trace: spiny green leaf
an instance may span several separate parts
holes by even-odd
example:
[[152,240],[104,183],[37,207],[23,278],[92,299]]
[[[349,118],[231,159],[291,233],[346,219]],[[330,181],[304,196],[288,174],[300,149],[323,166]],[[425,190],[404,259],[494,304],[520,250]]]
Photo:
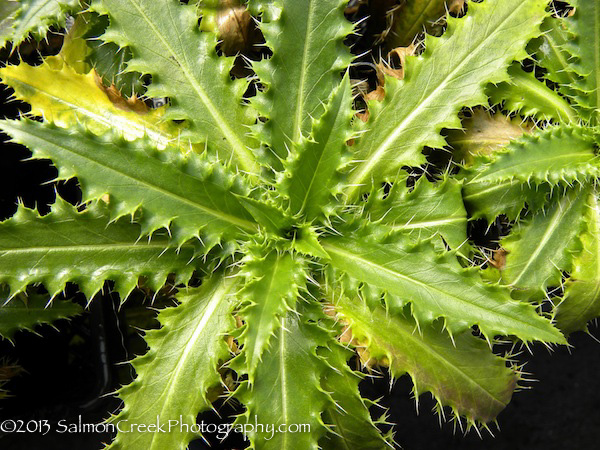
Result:
[[115,289],[124,300],[137,284],[140,277],[145,277],[150,288],[156,291],[163,286],[169,274],[177,273],[177,282],[186,283],[197,266],[191,262],[199,251],[199,245],[191,243],[184,244],[177,253],[174,248],[167,250],[169,240],[165,233],[158,233],[150,240],[140,239],[141,231],[139,225],[120,220],[110,224],[107,208],[99,204],[91,205],[82,213],[58,197],[51,213],[41,218],[36,211],[21,206],[13,217],[0,223],[0,282],[8,284],[13,294],[24,290],[29,284],[42,283],[53,296],[63,290],[67,281],[76,283],[89,300],[102,288],[105,280],[115,281]]
[[283,192],[289,197],[290,209],[293,214],[302,214],[307,221],[311,221],[324,212],[327,216],[332,213],[332,206],[329,202],[331,195],[339,193],[340,189],[338,177],[335,172],[340,169],[348,152],[346,143],[352,136],[352,131],[349,124],[354,114],[352,107],[352,95],[348,73],[342,82],[332,94],[321,118],[313,123],[311,137],[304,138],[295,146],[286,163],[286,168],[281,185]]
[[267,201],[259,201],[248,197],[238,196],[239,201],[244,207],[253,217],[257,222],[269,232],[279,236],[283,232],[291,228],[294,222],[292,218],[284,211]]
[[583,221],[588,189],[571,189],[559,200],[555,201],[547,211],[538,212],[530,218],[517,224],[516,229],[506,238],[501,241],[501,245],[508,253],[505,266],[501,272],[503,282],[515,289],[533,294],[543,295],[547,286],[557,286],[560,282],[562,276],[561,271],[570,271],[572,258],[571,253],[577,243],[576,239],[583,227]]
[[65,25],[66,12],[76,12],[80,7],[79,0],[19,0],[20,9],[15,14],[11,39],[14,43],[14,47],[18,45],[26,39],[30,32],[38,40],[43,39],[51,26],[57,26],[61,27]]
[[374,450],[388,449],[392,447],[389,436],[383,437],[371,418],[369,411],[369,401],[362,398],[358,385],[363,377],[361,373],[351,370],[347,362],[354,353],[337,344],[332,343],[329,348],[323,348],[319,353],[330,367],[323,376],[322,385],[324,390],[330,392],[335,405],[326,409],[323,415],[325,421],[331,429],[320,442],[321,447],[327,450],[349,449]]
[[0,127],[20,143],[27,145],[34,153],[34,158],[50,158],[57,164],[60,178],[66,179],[77,176],[82,185],[85,201],[109,194],[112,218],[132,213],[142,206],[143,215],[140,221],[143,233],[147,234],[163,227],[170,227],[174,244],[180,244],[202,232],[201,238],[208,250],[222,239],[239,236],[245,231],[256,231],[256,225],[252,217],[241,205],[235,194],[246,194],[248,190],[240,175],[230,174],[227,169],[215,163],[210,163],[193,153],[183,156],[178,149],[169,148],[162,150],[153,149],[149,140],[140,140],[130,143],[109,133],[98,138],[83,128],[67,130],[26,120],[1,122]]
[[564,123],[578,123],[578,114],[569,103],[555,91],[547,86],[543,81],[539,81],[532,72],[525,72],[517,62],[509,68],[510,81],[488,86],[486,92],[490,99],[491,106],[502,104],[502,109],[511,113],[517,113],[525,117],[534,117],[540,120],[552,120]]
[[74,316],[80,314],[82,309],[79,305],[70,301],[56,299],[51,301],[49,296],[41,295],[30,295],[18,294],[10,300],[8,296],[9,292],[0,286],[0,336],[7,339],[12,339],[15,333],[20,330],[26,330],[33,331],[38,324],[51,323],[57,320]]
[[579,77],[574,71],[572,66],[573,58],[567,49],[570,41],[573,37],[566,27],[564,18],[549,17],[542,23],[542,28],[543,34],[537,39],[532,41],[531,48],[536,58],[536,62],[547,71],[545,78],[550,80],[558,85],[558,90],[567,97],[573,98],[575,94],[573,88],[578,81]]
[[133,56],[126,69],[152,75],[152,82],[146,93],[149,98],[170,97],[171,105],[166,114],[165,119],[185,119],[190,128],[182,136],[196,142],[207,142],[209,148],[223,161],[230,161],[240,169],[253,173],[258,173],[257,159],[250,149],[254,144],[246,125],[250,125],[254,120],[248,117],[248,110],[241,105],[243,94],[247,87],[247,80],[231,80],[229,73],[233,60],[218,57],[216,51],[217,39],[213,33],[200,32],[194,5],[181,5],[178,0],[97,0],[93,5],[96,11],[109,16],[110,26],[101,39],[106,42],[112,42],[131,49]]
[[600,3],[592,0],[577,1],[574,15],[563,20],[573,37],[566,45],[567,51],[576,58],[572,65],[572,70],[581,76],[571,87],[579,91],[574,100],[581,106],[580,114],[594,123],[598,124],[598,111],[600,107]]
[[471,107],[488,103],[483,91],[484,84],[504,81],[509,77],[504,70],[513,59],[525,59],[527,54],[524,50],[525,44],[539,33],[539,25],[545,16],[546,0],[509,0],[495,1],[487,0],[481,4],[470,2],[467,17],[460,19],[448,18],[448,27],[442,38],[427,36],[425,53],[420,57],[407,57],[405,69],[406,76],[403,82],[390,77],[386,79],[386,96],[382,103],[370,102],[368,130],[354,146],[355,157],[358,161],[349,177],[348,197],[351,201],[356,199],[361,192],[368,191],[372,183],[392,180],[402,166],[414,166],[424,163],[425,159],[421,152],[424,146],[442,148],[446,141],[438,134],[444,128],[460,128],[460,122],[457,115],[461,107]]
[[319,236],[315,229],[306,224],[298,227],[292,243],[292,248],[296,251],[302,254],[316,258],[322,258],[326,260],[330,257],[329,256],[322,246],[319,240]]
[[[276,430],[283,425],[288,426],[302,425],[310,427],[295,433],[281,432],[273,434],[256,430],[249,435],[252,448],[264,450],[275,450],[318,449],[318,439],[327,431],[321,419],[321,413],[331,400],[321,387],[320,382],[327,366],[317,355],[317,347],[326,345],[329,335],[316,324],[309,322],[307,318],[295,312],[290,312],[280,320],[280,325],[271,340],[271,348],[262,355],[262,363],[258,366],[254,383],[250,386],[246,381],[239,386],[236,396],[243,402],[247,409],[245,413],[237,418],[237,423],[250,423],[273,424]],[[298,308],[301,313],[306,308]]]
[[484,183],[490,185],[506,181],[515,180],[525,183],[532,182],[536,184],[549,183],[554,186],[562,182],[570,183],[577,182],[582,182],[598,176],[600,172],[600,162],[595,152],[595,141],[593,132],[585,128],[564,125],[550,127],[532,134],[527,134],[509,144],[503,151],[495,153],[490,163],[485,165],[485,158],[466,172],[472,174],[467,179],[467,183]]
[[476,337],[468,330],[451,339],[444,331],[440,322],[418,327],[413,318],[406,312],[396,311],[391,315],[381,306],[370,308],[359,298],[350,299],[340,295],[335,308],[350,327],[353,338],[365,346],[371,358],[381,361],[388,365],[393,376],[398,377],[408,373],[413,380],[415,397],[430,391],[441,406],[450,406],[455,414],[465,417],[471,423],[476,422],[489,423],[507,406],[519,379],[514,371],[507,368],[505,360],[493,354],[484,340]]
[[[145,449],[150,450],[185,449],[190,441],[200,437],[189,428],[196,423],[197,413],[212,408],[207,396],[208,391],[218,386],[221,380],[218,370],[222,362],[230,356],[224,335],[235,327],[231,312],[233,304],[229,298],[235,291],[237,278],[215,273],[211,278],[205,280],[200,288],[188,289],[178,294],[179,306],[161,310],[158,319],[162,325],[161,329],[148,331],[145,336],[149,349],[145,355],[135,358],[132,364],[138,376],[133,382],[119,390],[119,396],[124,402],[123,409],[108,421],[120,424],[116,440],[107,448],[114,449]],[[149,429],[145,432],[128,428],[128,424],[158,424],[162,427],[159,431]],[[173,421],[180,421],[176,426],[172,426]]]
[[596,175],[600,167],[595,152],[594,136],[590,130],[574,126],[554,126],[522,137],[510,143],[502,150],[497,151],[487,157],[476,158],[473,166],[460,172],[459,178],[465,178],[463,190],[463,199],[472,218],[484,217],[491,223],[499,214],[505,214],[512,220],[516,219],[526,203],[531,211],[537,211],[546,204],[553,185],[587,181]]
[[312,120],[321,117],[325,109],[323,104],[340,80],[339,75],[350,63],[351,55],[348,48],[344,46],[343,41],[353,30],[353,25],[345,20],[343,12],[346,2],[342,0],[277,0],[274,5],[266,5],[260,1],[250,1],[252,8],[274,11],[272,6],[278,6],[279,20],[261,24],[261,28],[266,40],[266,44],[273,50],[273,57],[253,65],[259,78],[267,87],[266,91],[255,98],[252,103],[261,114],[269,119],[261,129],[259,137],[281,158],[287,157],[288,150],[311,132]]
[[402,239],[393,236],[381,242],[356,233],[347,237],[332,237],[323,240],[323,246],[330,256],[332,267],[346,276],[344,282],[350,296],[359,293],[377,304],[384,294],[388,307],[397,309],[406,304],[411,303],[413,314],[420,325],[425,326],[442,316],[445,320],[445,325],[450,334],[456,334],[476,324],[486,337],[491,338],[497,335],[514,335],[525,341],[537,340],[551,342],[564,342],[563,336],[545,319],[537,315],[533,306],[510,299],[508,290],[498,286],[484,284],[477,272],[462,268],[454,256],[447,254],[437,255],[431,242],[425,241],[417,245],[409,245]]
[[397,180],[387,195],[382,190],[369,196],[369,202],[364,211],[371,221],[381,223],[396,231],[402,231],[411,235],[416,241],[440,234],[452,249],[457,249],[467,241],[466,229],[467,215],[462,198],[462,188],[461,183],[449,178],[439,183],[432,183],[422,176],[416,183],[411,192],[403,181]]
[[280,325],[281,319],[296,308],[296,302],[306,283],[306,277],[305,268],[301,257],[293,256],[289,253],[280,253],[271,250],[267,255],[260,254],[260,248],[251,253],[245,258],[241,274],[245,278],[244,286],[238,294],[241,304],[241,309],[238,314],[245,322],[242,332],[238,339],[243,347],[237,363],[233,365],[237,370],[248,374],[250,383],[255,383],[255,374],[264,352],[268,350],[271,337],[275,335]]
[[491,224],[499,215],[504,214],[511,220],[515,220],[526,205],[536,212],[547,203],[547,197],[551,191],[551,186],[547,184],[538,185],[530,185],[518,180],[512,179],[493,183],[465,182],[463,186],[463,200],[471,219],[485,218]]
[[586,227],[580,238],[583,247],[573,258],[573,270],[570,277],[567,281],[564,298],[557,307],[555,313],[555,318],[558,328],[565,333],[570,333],[575,331],[587,329],[587,323],[600,315],[600,204],[597,191],[593,190],[587,197],[584,220]]
[[468,166],[472,165],[476,155],[491,155],[506,146],[510,141],[520,137],[526,132],[531,131],[531,126],[519,120],[510,118],[502,114],[491,114],[482,108],[476,108],[470,117],[464,119],[462,123],[463,128],[459,130],[451,130],[448,134],[448,143],[453,149],[453,160]]

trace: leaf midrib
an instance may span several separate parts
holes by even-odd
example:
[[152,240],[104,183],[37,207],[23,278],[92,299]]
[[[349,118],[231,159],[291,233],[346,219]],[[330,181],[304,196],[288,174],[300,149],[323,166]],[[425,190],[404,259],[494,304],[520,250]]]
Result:
[[[517,180],[511,179],[507,179],[497,184],[490,184],[485,188],[470,194],[463,195],[463,199],[465,202],[472,198],[480,196],[484,196],[491,192],[498,190],[504,189],[506,187],[510,188],[516,185],[520,184]],[[488,184],[480,180],[476,182],[470,180],[465,184],[465,188],[466,187],[473,183],[471,186],[477,185]],[[522,200],[525,201],[524,197]]]
[[[12,248],[6,249],[0,248],[0,257],[4,256],[11,253],[48,252],[74,252],[89,251],[96,252],[109,249],[111,250],[130,249],[140,250],[153,249],[168,249],[168,243],[151,243],[147,244],[123,243],[118,244],[91,244],[63,245],[43,246]],[[183,246],[180,248],[194,248],[191,246]]]
[[[287,379],[288,375],[286,365],[286,360],[285,355],[287,354],[286,349],[286,330],[284,322],[285,318],[282,317],[279,331],[280,339],[279,353],[280,367],[281,390],[282,404],[282,415],[284,424],[289,425],[289,414],[287,402],[287,399],[289,395],[287,391]],[[281,449],[287,449],[287,437],[288,433],[283,433]]]
[[237,154],[238,158],[244,169],[252,173],[257,172],[257,166],[255,161],[251,154],[241,140],[240,140],[214,105],[202,87],[197,83],[196,79],[190,71],[186,64],[182,63],[179,53],[175,52],[166,39],[162,35],[140,6],[135,0],[128,0],[140,14],[152,30],[157,37],[163,44],[171,56],[178,64],[186,78],[200,99],[214,119],[216,123],[231,146],[233,151]]
[[[306,27],[303,51],[300,67],[301,67],[299,85],[296,108],[294,116],[293,131],[293,142],[299,142],[302,135],[302,126],[304,106],[304,100],[306,85],[307,60],[310,47],[309,43],[312,26],[314,9],[314,2],[319,0],[308,0],[308,6]],[[292,17],[291,20],[295,20]]]
[[[600,108],[600,4],[597,0],[593,0],[595,11],[594,32],[595,30],[594,49],[595,47],[594,57],[595,69],[594,73],[594,77],[596,84],[596,108]],[[597,109],[595,114],[598,115]]]
[[403,225],[392,225],[389,227],[395,230],[413,229],[430,227],[437,226],[441,226],[454,223],[463,223],[467,222],[467,217],[458,217],[456,218],[440,219],[436,220],[424,221],[410,221]]
[[382,156],[387,150],[390,145],[395,141],[398,136],[428,104],[439,95],[438,93],[444,89],[449,80],[477,55],[480,53],[480,49],[485,46],[486,41],[493,40],[499,29],[513,17],[516,13],[520,11],[522,5],[526,5],[526,2],[522,2],[520,7],[516,8],[499,23],[493,33],[486,36],[475,47],[452,71],[447,74],[437,87],[432,90],[427,96],[394,130],[371,156],[367,160],[365,165],[357,172],[350,176],[350,180],[349,185],[353,186],[348,196],[352,199],[356,191],[362,184],[365,178],[371,171],[374,166],[379,163]]
[[[528,160],[522,161],[517,158],[513,158],[513,164],[507,165],[498,170],[492,170],[491,173],[486,174],[487,170],[478,174],[468,182],[483,182],[487,183],[495,181],[503,181],[518,178],[521,174],[516,174],[504,175],[501,173],[508,171],[513,170],[521,166],[528,166],[529,168],[525,172],[529,177],[533,178],[534,172],[531,168],[533,162]],[[548,158],[540,158],[536,159],[535,164],[539,164],[541,162],[547,167],[545,164],[553,161],[565,160],[579,164],[590,164],[599,158],[591,154],[584,154],[580,151],[572,153],[560,155],[556,155]],[[497,160],[498,164],[507,160],[502,159]],[[493,165],[489,165],[489,169],[494,169]],[[564,171],[568,166],[560,168]]]
[[[529,258],[519,273],[517,277],[512,280],[511,285],[516,286],[532,264],[542,251],[547,243],[550,239],[560,223],[561,220],[569,211],[575,205],[576,201],[571,201],[569,205],[565,208],[563,201],[558,205],[557,209],[552,218],[549,226],[536,246],[535,250],[531,253]],[[568,202],[568,197],[564,197]]]
[[[38,139],[69,153],[76,155],[93,163],[105,169],[116,173],[121,176],[135,181],[145,186],[150,189],[200,210],[207,214],[224,221],[240,227],[249,231],[257,231],[257,226],[251,222],[230,215],[226,213],[220,212],[214,210],[194,202],[182,196],[158,186],[150,183],[147,181],[109,165],[102,161],[97,160],[93,158],[87,153],[78,153],[75,149],[61,146],[50,139],[38,133],[31,135]],[[24,131],[18,128],[16,129],[27,134],[29,131]],[[201,180],[191,177],[200,182]],[[7,122],[4,122],[5,127]],[[181,175],[190,176],[185,174]]]
[[[500,409],[504,409],[507,404],[499,400],[487,389],[478,381],[468,376],[468,374],[464,372],[464,370],[454,364],[434,349],[431,345],[427,345],[421,340],[414,338],[414,331],[410,333],[401,326],[399,326],[395,329],[400,329],[400,331],[405,337],[408,340],[416,347],[420,347],[423,351],[431,354],[432,356],[443,364],[447,366],[452,370],[456,372],[465,380],[469,383],[476,386],[479,390],[483,392],[494,402],[500,405]],[[383,347],[391,341],[387,341],[382,344],[378,344]]]
[[[165,397],[166,399],[163,403],[160,412],[156,417],[164,417],[164,412],[170,405],[168,401],[172,397],[173,393],[181,384],[186,385],[189,383],[183,382],[181,383],[177,381],[180,377],[190,354],[194,354],[193,350],[197,342],[210,320],[222,301],[226,301],[226,296],[235,284],[235,278],[228,279],[224,279],[222,283],[212,295],[208,305],[202,311],[202,318],[194,330],[192,335],[185,345],[184,349],[180,354],[174,369],[168,377],[169,381],[164,385],[168,388],[162,392],[158,399]],[[161,437],[164,433],[151,433],[151,440],[149,449],[163,450],[164,448]],[[221,339],[221,336],[212,336],[212,338]],[[154,446],[158,443],[158,447]]]
[[[323,242],[322,246],[330,252],[335,253],[346,258],[358,261],[365,265],[370,266],[378,270],[395,276],[422,287],[427,290],[432,290],[449,297],[451,297],[462,304],[467,304],[483,312],[482,317],[489,315],[489,311],[475,303],[468,302],[453,294],[447,292],[437,287],[428,285],[420,281],[398,272],[392,270],[373,262],[363,258],[355,254],[340,248],[331,243]],[[534,328],[548,335],[547,331],[519,318],[504,314],[497,311],[493,313],[497,316],[501,315],[507,318],[511,321],[520,323],[528,327]],[[414,302],[416,300],[412,299],[410,300]]]

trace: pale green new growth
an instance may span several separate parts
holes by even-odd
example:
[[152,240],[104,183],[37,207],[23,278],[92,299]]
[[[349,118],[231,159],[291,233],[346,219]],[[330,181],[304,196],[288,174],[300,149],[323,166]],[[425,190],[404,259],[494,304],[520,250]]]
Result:
[[581,231],[587,195],[587,190],[574,189],[558,201],[554,201],[551,207],[539,212],[519,223],[507,239],[501,240],[501,245],[508,253],[505,266],[501,269],[502,281],[519,291],[523,290],[543,293],[548,286],[557,286],[561,279],[561,269],[571,271],[571,254],[577,246],[576,240]]

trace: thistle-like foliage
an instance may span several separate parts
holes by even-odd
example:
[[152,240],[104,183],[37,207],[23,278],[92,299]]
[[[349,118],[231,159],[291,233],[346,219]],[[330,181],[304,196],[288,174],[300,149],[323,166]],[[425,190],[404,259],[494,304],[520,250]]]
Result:
[[0,224],[0,257],[3,268],[0,281],[8,285],[13,295],[24,290],[29,284],[43,283],[52,296],[60,293],[68,282],[76,282],[89,299],[102,288],[105,280],[114,280],[116,289],[125,299],[138,283],[139,277],[144,276],[152,289],[158,290],[163,286],[169,273],[177,273],[180,281],[184,283],[189,280],[194,269],[193,261],[201,247],[191,242],[185,244],[178,250],[165,248],[169,245],[169,237],[164,233],[157,234],[150,240],[139,240],[141,229],[138,224],[132,224],[123,219],[111,224],[106,206],[101,201],[80,213],[59,197],[52,212],[41,218],[36,211],[21,207],[12,218]]
[[532,218],[525,219],[516,226],[511,235],[502,241],[502,246],[508,253],[505,266],[501,270],[503,282],[511,285],[518,291],[524,290],[539,291],[543,294],[548,286],[557,286],[561,280],[561,270],[571,271],[571,253],[577,248],[577,237],[581,233],[583,225],[582,220],[587,197],[587,190],[573,189],[545,210],[535,213]]
[[51,26],[65,26],[66,13],[74,13],[81,9],[80,4],[78,0],[12,0],[4,2],[0,10],[1,17],[0,18],[5,23],[0,29],[0,44],[2,44],[7,40],[11,40],[16,46],[24,41],[30,33],[38,40],[44,38]]
[[444,128],[460,128],[457,114],[461,107],[472,107],[488,103],[483,87],[487,83],[498,83],[507,79],[506,65],[516,59],[521,60],[527,56],[524,47],[527,41],[539,33],[539,22],[544,17],[545,1],[533,0],[516,4],[509,2],[496,2],[492,5],[470,3],[470,14],[463,19],[449,19],[448,28],[442,37],[427,39],[424,55],[406,60],[406,75],[403,81],[392,79],[386,80],[386,96],[382,104],[370,104],[371,116],[367,130],[356,144],[355,154],[358,161],[350,173],[347,194],[350,200],[355,200],[363,187],[376,182],[393,180],[402,166],[423,164],[425,159],[421,152],[424,146],[443,147],[445,143],[439,132]]
[[[425,37],[420,53],[403,61],[404,79],[385,78],[383,101],[367,100],[369,119],[365,124],[355,117],[364,103],[353,94],[352,55],[345,43],[355,27],[345,19],[342,0],[252,0],[236,5],[252,13],[265,41],[256,40],[264,59],[239,58],[253,75],[248,80],[233,77],[233,57],[224,56],[213,3],[166,0],[96,0],[76,17],[60,54],[35,67],[22,63],[0,69],[0,77],[39,119],[3,120],[0,129],[31,150],[34,159],[49,159],[57,166],[59,180],[78,178],[83,201],[75,207],[58,198],[48,216],[19,205],[16,215],[0,224],[0,283],[4,284],[0,314],[0,335],[11,339],[15,331],[81,312],[60,295],[69,281],[76,284],[90,302],[108,280],[124,302],[137,285],[155,292],[167,284],[178,305],[158,312],[159,328],[145,333],[148,352],[132,360],[136,379],[118,391],[124,407],[108,421],[163,425],[154,432],[119,433],[110,447],[130,450],[185,448],[192,439],[202,438],[191,425],[220,396],[234,398],[246,407],[234,424],[275,426],[273,436],[259,427],[248,432],[252,449],[382,449],[394,446],[385,413],[360,394],[357,360],[370,370],[387,368],[391,377],[411,376],[416,397],[427,392],[468,426],[488,427],[510,400],[522,377],[509,356],[493,354],[498,337],[521,343],[566,344],[564,334],[581,329],[600,313],[599,215],[596,180],[600,174],[596,121],[599,68],[598,9],[587,1],[569,18],[553,17],[547,0],[487,0],[467,3],[466,16],[441,19],[447,8],[456,12],[465,2],[405,1],[389,37],[407,46],[422,29],[438,35]],[[37,17],[24,1],[1,13],[0,36],[18,45],[29,31],[37,38],[75,12],[78,2],[45,2]],[[500,241],[505,259],[484,271],[470,261],[481,261],[481,253],[469,232],[468,221],[483,218],[491,222],[501,215],[513,221],[511,233]],[[565,288],[550,314],[538,306],[560,287]],[[43,285],[50,295],[26,297],[30,285]],[[528,57],[545,71],[527,72],[520,63]],[[451,165],[425,156],[452,151]],[[151,109],[149,100],[167,97],[167,106]],[[184,421],[169,430],[169,421]]]
[[0,292],[0,336],[6,339],[11,339],[18,330],[29,330],[35,332],[35,327],[40,324],[51,323],[59,319],[68,318],[81,313],[82,309],[78,304],[64,300],[58,300],[52,301],[48,296],[39,294],[29,295],[19,294],[11,299],[8,296],[8,291],[4,289]]
[[585,232],[580,235],[581,245],[578,252],[573,256],[573,269],[571,278],[567,282],[564,297],[556,309],[556,322],[560,329],[567,333],[587,328],[587,323],[592,319],[600,315],[600,268],[599,264],[600,260],[600,212],[597,193],[595,190],[588,193],[586,199],[586,208],[583,218],[585,222]]

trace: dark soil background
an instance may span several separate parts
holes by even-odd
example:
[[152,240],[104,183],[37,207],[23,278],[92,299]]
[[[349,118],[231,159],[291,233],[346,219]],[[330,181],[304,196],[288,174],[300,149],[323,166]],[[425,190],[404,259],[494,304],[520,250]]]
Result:
[[[451,423],[440,423],[432,411],[434,404],[427,394],[421,398],[418,416],[411,395],[411,381],[406,376],[391,384],[388,377],[373,378],[361,384],[363,394],[373,399],[382,398],[381,404],[389,409],[389,421],[396,424],[396,441],[407,450],[485,449],[490,450],[575,450],[600,448],[600,344],[584,332],[571,336],[572,349],[560,348],[550,353],[543,345],[533,346],[533,354],[523,353],[517,358],[536,381],[527,383],[531,388],[515,394],[511,403],[498,418],[500,430],[492,426],[495,437],[483,430],[481,438],[472,429],[466,436]],[[4,387],[11,396],[0,400],[0,420],[49,420],[55,430],[59,419],[71,423],[98,423],[120,408],[120,402],[109,394],[133,378],[132,368],[121,363],[146,350],[143,341],[131,327],[139,322],[142,295],[138,293],[119,310],[119,300],[107,287],[107,293],[96,298],[88,311],[70,321],[59,321],[54,328],[48,325],[37,328],[37,334],[21,332],[15,336],[14,345],[5,340],[0,341],[0,366],[14,366],[12,377]],[[17,200],[46,214],[57,193],[74,203],[81,199],[76,180],[61,183],[51,182],[56,175],[56,169],[47,161],[27,161],[31,154],[23,147],[5,142],[7,137],[0,134],[0,221],[10,217],[16,210]],[[46,436],[33,433],[0,434],[0,449],[91,450],[99,449],[113,438],[110,434],[51,433]],[[195,441],[190,449],[241,449],[245,444],[240,436],[233,435],[221,444],[215,436],[208,435],[209,442]],[[0,86],[0,116],[13,118],[28,110],[26,105],[17,102],[7,103],[9,92]],[[209,412],[198,417],[206,423],[225,423],[232,414],[240,412],[239,405],[217,404],[219,415]],[[33,64],[38,58],[38,50],[45,54],[53,53],[61,37],[54,34],[42,48],[22,48],[22,54]],[[71,285],[66,293],[84,306],[85,302]],[[366,36],[378,32],[377,23],[365,22]],[[355,43],[357,53],[372,44],[362,40]],[[600,336],[600,330],[592,325],[590,334]],[[152,327],[152,317],[146,317],[146,323]],[[9,56],[5,52],[0,61],[6,61]],[[368,72],[356,74],[369,78]]]

